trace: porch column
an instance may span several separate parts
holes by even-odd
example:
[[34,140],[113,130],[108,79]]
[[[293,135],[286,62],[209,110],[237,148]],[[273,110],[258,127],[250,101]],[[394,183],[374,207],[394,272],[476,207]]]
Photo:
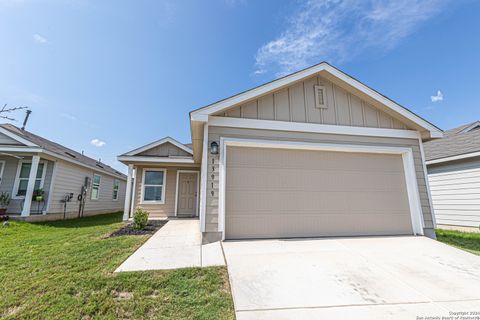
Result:
[[123,220],[125,221],[129,219],[130,215],[130,205],[132,193],[132,184],[133,168],[133,164],[129,164],[128,167],[128,174],[126,187],[126,191],[124,209]]
[[21,211],[21,216],[29,216],[30,212],[35,183],[40,159],[40,156],[37,155],[32,157],[32,160],[31,165],[26,193],[22,213]]

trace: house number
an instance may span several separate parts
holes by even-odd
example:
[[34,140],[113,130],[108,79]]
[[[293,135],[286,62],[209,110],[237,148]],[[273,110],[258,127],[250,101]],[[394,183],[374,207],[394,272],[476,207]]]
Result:
[[[215,165],[214,167],[215,161],[215,160],[216,159],[212,158],[212,170],[211,179],[214,180],[215,176],[214,172],[215,170]],[[215,194],[214,190],[213,189],[211,192],[212,198]],[[212,190],[213,188],[213,180],[212,182]]]

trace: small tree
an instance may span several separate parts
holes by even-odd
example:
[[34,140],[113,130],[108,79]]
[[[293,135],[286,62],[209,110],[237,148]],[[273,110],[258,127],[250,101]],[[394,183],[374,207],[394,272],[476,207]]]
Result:
[[137,207],[133,215],[133,228],[136,230],[141,230],[143,229],[147,226],[148,222],[149,212],[144,209],[140,207]]

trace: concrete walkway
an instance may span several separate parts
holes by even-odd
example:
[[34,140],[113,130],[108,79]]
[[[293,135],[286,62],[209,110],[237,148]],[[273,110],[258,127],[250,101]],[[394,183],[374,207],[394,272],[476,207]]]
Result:
[[223,247],[228,267],[237,320],[317,319],[419,319],[423,317],[448,316],[450,312],[480,312],[480,257],[424,237],[361,237],[353,238],[306,239],[224,242]]
[[117,272],[155,270],[174,269],[178,268],[193,267],[224,266],[225,263],[220,242],[206,245],[201,245],[201,237],[199,220],[195,219],[179,219],[177,220],[170,220],[114,271]]

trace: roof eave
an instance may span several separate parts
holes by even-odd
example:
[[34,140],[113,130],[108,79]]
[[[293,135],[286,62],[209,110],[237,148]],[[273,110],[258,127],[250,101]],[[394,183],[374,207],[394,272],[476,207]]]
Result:
[[439,128],[409,110],[345,73],[325,62],[322,62],[316,65],[257,87],[252,89],[222,100],[199,109],[190,112],[190,120],[193,122],[208,122],[209,116],[216,113],[257,97],[279,89],[302,79],[323,71],[341,80],[360,91],[369,96],[373,99],[386,106],[424,130],[429,132],[430,138],[438,138],[443,137],[443,131]]

